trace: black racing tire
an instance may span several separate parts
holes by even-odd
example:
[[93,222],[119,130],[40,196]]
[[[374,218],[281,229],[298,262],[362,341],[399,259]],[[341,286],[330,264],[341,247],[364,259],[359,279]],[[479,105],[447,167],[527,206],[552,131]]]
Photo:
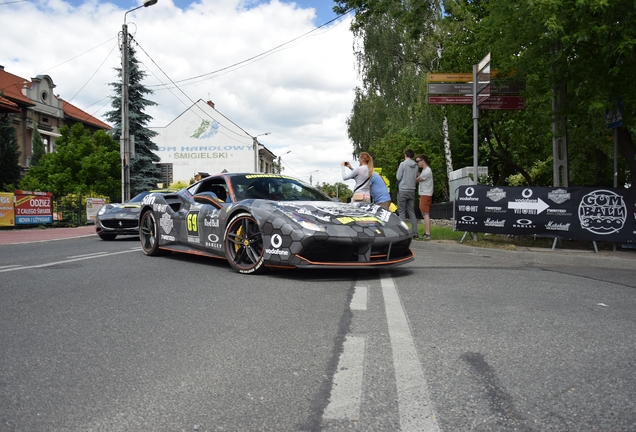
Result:
[[245,274],[255,274],[263,272],[265,269],[263,265],[264,259],[264,249],[262,235],[257,222],[250,213],[245,212],[237,215],[231,219],[227,226],[225,233],[225,245],[226,257],[231,266],[240,273]]
[[112,241],[118,236],[115,234],[109,234],[99,233],[98,235],[102,240],[107,241]]
[[158,226],[154,215],[152,211],[148,210],[141,217],[140,222],[139,235],[142,249],[145,254],[149,256],[159,256],[168,254],[169,252],[159,248],[158,231]]

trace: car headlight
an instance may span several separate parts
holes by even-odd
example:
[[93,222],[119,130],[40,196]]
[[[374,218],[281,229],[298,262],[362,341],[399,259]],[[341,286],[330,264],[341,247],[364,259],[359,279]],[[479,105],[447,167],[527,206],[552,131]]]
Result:
[[326,228],[324,226],[308,220],[303,216],[295,212],[284,212],[289,218],[300,226],[309,230],[321,232],[326,232]]
[[305,220],[296,220],[297,223],[304,228],[315,231],[324,232],[326,231],[325,227],[317,224],[316,223]]
[[108,205],[103,205],[98,212],[98,215],[102,215],[111,207]]

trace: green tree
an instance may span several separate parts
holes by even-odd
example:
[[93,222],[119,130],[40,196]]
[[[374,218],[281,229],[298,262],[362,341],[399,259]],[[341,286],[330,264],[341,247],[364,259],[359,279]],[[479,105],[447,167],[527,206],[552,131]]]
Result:
[[318,184],[317,183],[316,188],[317,188],[329,196],[329,197],[342,199],[342,201],[346,201],[352,194],[351,190],[345,183],[339,182],[333,184],[323,183],[325,182]]
[[92,135],[81,123],[77,123],[71,127],[65,126],[60,129],[61,136],[56,140],[56,151],[42,156],[38,165],[30,168],[20,185],[24,189],[31,190],[52,191],[61,196],[71,193],[85,192],[89,191],[108,196],[117,195],[121,187],[119,176],[121,171],[121,165],[119,157],[119,145],[113,138],[104,131],[97,131]]
[[19,163],[20,152],[15,130],[8,115],[4,114],[0,114],[0,187],[4,191],[10,192],[16,188],[20,179],[21,171]]
[[[153,151],[159,150],[157,146],[151,139],[158,134],[146,127],[153,118],[144,112],[147,107],[157,105],[144,97],[154,92],[141,84],[147,73],[140,68],[140,64],[136,57],[136,52],[129,43],[129,82],[128,86],[129,104],[129,125],[130,135],[134,136],[135,156],[131,159],[130,170],[131,197],[143,191],[156,188],[157,183],[161,182],[161,169],[155,164],[161,160]],[[121,81],[122,73],[121,68],[116,68],[120,81],[108,84],[115,90],[115,95],[111,97],[113,110],[106,113],[105,117],[114,127],[112,131],[114,138],[119,142],[121,135],[121,97],[122,85]]]
[[619,130],[619,149],[623,157],[621,175],[625,181],[636,187],[636,147],[633,142],[636,128],[636,89],[628,85],[636,68],[636,5],[630,0],[620,0],[609,2],[596,0],[534,1],[527,0],[515,2],[491,0],[488,7],[488,15],[479,29],[478,36],[489,44],[505,70],[515,69],[522,76],[538,75],[540,79],[534,81],[529,97],[549,103],[554,86],[564,83],[566,87],[565,108],[559,115],[567,117],[571,184],[588,185],[612,185],[611,150],[612,132],[605,129],[604,116],[606,109],[616,109],[616,101],[620,97],[624,105],[623,125]]
[[[493,184],[521,183],[544,185],[552,182],[548,169],[552,154],[552,99],[555,86],[564,83],[567,89],[564,110],[555,114],[566,118],[569,147],[570,185],[612,185],[612,132],[605,129],[604,116],[606,109],[615,110],[618,98],[623,101],[623,125],[618,129],[619,147],[622,157],[619,164],[619,184],[628,183],[636,188],[636,88],[628,85],[636,68],[636,6],[631,0],[604,1],[600,0],[519,0],[447,0],[443,2],[443,16],[435,2],[411,0],[336,0],[336,12],[355,9],[356,15],[351,28],[356,38],[358,66],[363,85],[357,93],[348,127],[355,153],[367,148],[378,160],[387,151],[386,157],[391,159],[391,149],[385,145],[401,135],[413,136],[426,144],[435,155],[445,147],[439,141],[450,137],[453,161],[456,166],[472,166],[472,113],[469,106],[431,106],[426,103],[427,89],[425,71],[468,72],[488,52],[492,52],[494,69],[516,72],[516,77],[526,81],[526,109],[522,111],[481,111],[479,123],[479,165],[488,165]],[[376,98],[384,105],[386,114],[380,122],[372,123]]]

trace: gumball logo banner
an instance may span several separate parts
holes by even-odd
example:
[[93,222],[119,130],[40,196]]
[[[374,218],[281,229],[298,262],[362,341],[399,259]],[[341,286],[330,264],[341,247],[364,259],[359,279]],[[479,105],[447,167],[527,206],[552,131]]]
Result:
[[591,188],[579,187],[568,188],[526,187],[460,186],[457,190],[454,205],[456,227],[457,231],[463,231],[519,235],[534,235],[582,240],[636,243],[636,191],[632,189]]

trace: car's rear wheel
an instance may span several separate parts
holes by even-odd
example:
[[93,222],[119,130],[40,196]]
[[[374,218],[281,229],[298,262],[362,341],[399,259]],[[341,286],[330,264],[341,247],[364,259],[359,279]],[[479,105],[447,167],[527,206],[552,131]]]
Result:
[[147,255],[152,256],[156,256],[168,254],[169,252],[159,248],[158,235],[158,227],[154,215],[151,211],[147,211],[141,216],[140,225],[140,239],[143,252]]
[[251,214],[247,213],[240,213],[233,218],[227,226],[225,234],[225,247],[227,259],[233,268],[239,272],[245,274],[259,273],[263,271],[264,251],[262,236],[257,222]]
[[117,236],[116,234],[107,234],[101,233],[97,235],[103,240],[106,241],[110,241],[114,240]]

